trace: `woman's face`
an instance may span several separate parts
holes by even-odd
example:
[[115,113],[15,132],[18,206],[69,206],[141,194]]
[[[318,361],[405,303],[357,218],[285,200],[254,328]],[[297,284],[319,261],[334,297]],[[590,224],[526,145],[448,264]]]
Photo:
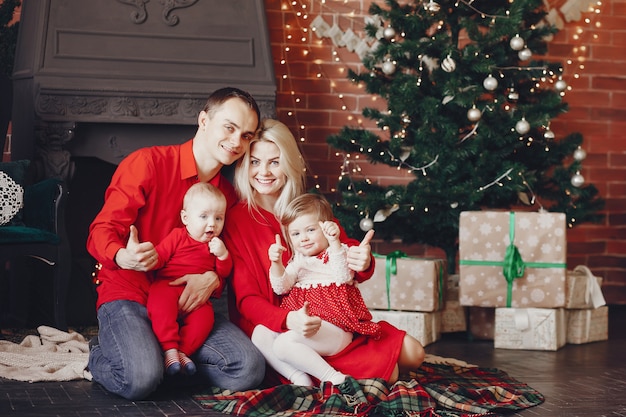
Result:
[[253,189],[259,194],[266,195],[278,196],[285,184],[287,179],[286,175],[280,165],[280,151],[276,144],[266,141],[253,142],[251,149],[249,176],[250,183]]

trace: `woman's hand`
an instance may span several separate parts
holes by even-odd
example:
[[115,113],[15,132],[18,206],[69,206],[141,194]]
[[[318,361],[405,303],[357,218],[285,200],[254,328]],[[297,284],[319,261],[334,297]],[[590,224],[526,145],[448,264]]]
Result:
[[374,230],[369,230],[362,241],[358,246],[352,246],[348,248],[347,259],[348,267],[355,272],[361,272],[366,270],[370,267],[371,259],[371,249],[370,242],[374,234]]
[[179,285],[186,285],[179,299],[179,310],[188,313],[194,310],[200,306],[207,303],[208,299],[219,286],[220,284],[217,274],[213,271],[208,271],[202,274],[189,274],[172,281],[170,285],[174,286]]
[[309,309],[309,303],[305,302],[302,308],[298,310],[289,312],[287,316],[286,324],[288,329],[296,332],[306,337],[310,337],[316,334],[321,326],[322,320],[316,316],[310,316]]

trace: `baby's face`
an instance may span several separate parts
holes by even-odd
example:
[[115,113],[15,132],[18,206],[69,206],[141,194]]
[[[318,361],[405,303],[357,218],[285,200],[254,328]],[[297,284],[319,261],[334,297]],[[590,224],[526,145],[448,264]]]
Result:
[[295,251],[307,256],[315,256],[328,248],[329,244],[322,231],[317,216],[313,214],[305,213],[293,221],[287,228],[288,236]]
[[188,208],[182,212],[182,218],[183,222],[186,226],[188,233],[193,239],[198,241],[208,243],[212,238],[220,235],[224,225],[226,208],[226,204],[222,199],[212,198],[205,196],[196,196],[190,203]]

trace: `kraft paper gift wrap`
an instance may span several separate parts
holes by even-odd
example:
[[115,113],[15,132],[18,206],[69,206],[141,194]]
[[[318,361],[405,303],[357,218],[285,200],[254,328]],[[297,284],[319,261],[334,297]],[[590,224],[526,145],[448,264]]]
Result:
[[565,310],[561,308],[554,309],[534,308],[495,308],[495,329],[494,348],[541,350],[555,351],[566,344],[566,325]]
[[608,306],[603,306],[593,309],[586,309],[566,310],[567,320],[567,343],[574,344],[582,344],[597,341],[608,340]]
[[495,307],[467,307],[469,318],[469,331],[472,337],[479,340],[493,340],[495,331]]
[[467,327],[466,311],[467,307],[461,306],[458,300],[448,300],[445,301],[444,308],[441,312],[441,332],[446,333],[466,331]]
[[572,309],[578,309],[597,308],[606,304],[601,288],[602,278],[594,276],[587,266],[579,265],[572,271],[567,271],[567,286],[565,308]]
[[416,312],[394,311],[370,310],[374,322],[382,321],[386,321],[399,329],[404,330],[410,335],[415,338],[424,346],[439,340],[441,336],[440,326],[441,322],[440,312]]
[[401,252],[397,251],[385,256],[375,254],[375,271],[370,279],[358,285],[366,305],[370,309],[431,312],[443,308],[444,287],[447,280],[446,262],[442,259],[416,258],[409,257]]
[[459,245],[460,301],[462,305],[486,307],[542,307],[547,308],[564,307],[566,287],[566,228],[564,213],[532,212],[512,212],[480,211],[478,212],[462,212],[460,216]]

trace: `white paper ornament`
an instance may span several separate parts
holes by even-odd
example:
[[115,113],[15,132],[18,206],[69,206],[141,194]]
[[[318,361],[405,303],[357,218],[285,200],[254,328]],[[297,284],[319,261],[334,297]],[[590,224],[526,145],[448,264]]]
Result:
[[456,68],[456,62],[453,60],[449,54],[442,62],[441,64],[441,68],[445,71],[449,73],[454,71]]
[[529,60],[532,56],[532,52],[530,49],[526,48],[518,52],[518,56],[520,60],[524,61]]
[[575,175],[571,177],[571,184],[575,187],[579,187],[583,185],[585,181],[584,177],[577,171]]
[[580,147],[579,147],[574,151],[573,156],[573,158],[578,161],[581,161],[585,159],[587,154],[586,155],[586,151]]
[[360,221],[359,226],[362,231],[366,232],[372,229],[374,225],[372,220],[368,217],[365,217]]
[[512,101],[517,101],[519,98],[519,93],[512,87],[511,87],[508,92],[507,98]]
[[522,50],[522,47],[523,49],[525,43],[523,38],[518,35],[515,35],[510,41],[510,46],[513,50],[518,51]]
[[468,120],[472,121],[470,122],[475,122],[481,119],[482,116],[482,112],[478,109],[475,107],[473,107],[468,110],[467,115]]
[[430,12],[433,13],[437,13],[440,9],[441,6],[439,4],[432,0],[431,0],[426,4],[424,5],[425,9]]
[[550,140],[555,138],[555,135],[553,131],[552,131],[548,128],[544,133],[544,138]]
[[387,75],[390,75],[394,73],[396,69],[396,65],[390,60],[383,62],[382,69],[383,73]]
[[520,134],[523,135],[529,132],[530,130],[530,124],[523,118],[517,122],[515,126],[515,130]]
[[498,86],[498,82],[496,78],[491,75],[487,75],[489,76],[483,81],[483,85],[486,90],[491,91],[495,90]]

